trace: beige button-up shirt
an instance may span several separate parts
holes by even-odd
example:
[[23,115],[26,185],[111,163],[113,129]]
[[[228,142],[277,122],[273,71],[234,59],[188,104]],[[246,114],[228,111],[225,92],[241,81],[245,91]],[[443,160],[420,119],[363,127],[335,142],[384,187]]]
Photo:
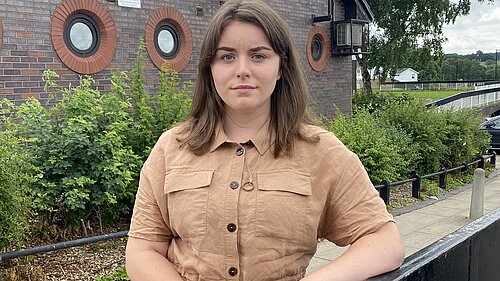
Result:
[[[375,231],[384,224],[393,220],[372,184],[357,156],[348,150],[332,133],[315,126],[306,126],[309,135],[320,135],[319,143],[308,143],[297,139],[293,154],[289,157],[274,157],[268,135],[268,129],[265,125],[257,135],[246,144],[232,143],[220,128],[210,152],[198,157],[186,148],[179,148],[178,128],[171,129],[162,135],[142,168],[129,236],[148,240],[170,242],[167,256],[184,280],[298,280],[302,278],[311,258],[315,252],[318,238],[325,238],[341,246],[351,244],[361,236]],[[249,169],[253,176],[253,189],[243,185],[249,180]]]

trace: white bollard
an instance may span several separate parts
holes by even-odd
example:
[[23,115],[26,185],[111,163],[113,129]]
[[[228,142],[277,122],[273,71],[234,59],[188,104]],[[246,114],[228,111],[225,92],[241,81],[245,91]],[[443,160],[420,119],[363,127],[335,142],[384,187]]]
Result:
[[472,191],[471,199],[470,214],[469,218],[473,220],[477,219],[483,215],[484,207],[484,191],[485,173],[483,169],[477,168],[474,172],[474,177]]

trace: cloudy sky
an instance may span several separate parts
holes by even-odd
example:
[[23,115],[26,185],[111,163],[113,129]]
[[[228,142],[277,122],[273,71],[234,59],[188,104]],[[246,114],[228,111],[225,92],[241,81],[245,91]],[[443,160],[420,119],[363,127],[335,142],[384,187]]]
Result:
[[493,4],[479,3],[475,0],[472,0],[471,10],[469,16],[463,16],[458,18],[453,25],[445,26],[443,30],[444,34],[449,40],[443,44],[444,53],[449,53],[468,54],[475,53],[479,50],[485,53],[494,53],[496,49],[500,51],[500,1],[495,0]]

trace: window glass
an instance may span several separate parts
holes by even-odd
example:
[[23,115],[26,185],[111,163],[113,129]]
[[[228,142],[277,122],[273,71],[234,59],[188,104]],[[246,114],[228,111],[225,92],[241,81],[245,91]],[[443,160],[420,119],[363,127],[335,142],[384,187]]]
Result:
[[94,40],[90,27],[84,23],[80,22],[77,22],[70,27],[70,39],[72,44],[78,49],[83,51],[89,49],[92,45],[92,43]]
[[321,59],[323,52],[323,43],[320,37],[318,36],[314,36],[313,40],[311,42],[311,48],[312,56],[313,60],[317,62],[318,61]]

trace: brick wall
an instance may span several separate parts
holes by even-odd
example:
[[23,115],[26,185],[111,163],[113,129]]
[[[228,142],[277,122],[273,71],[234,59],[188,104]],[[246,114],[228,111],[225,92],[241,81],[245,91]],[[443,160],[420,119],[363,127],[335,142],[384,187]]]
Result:
[[[62,63],[53,48],[50,34],[51,28],[51,17],[61,0],[0,0],[0,17],[3,27],[3,39],[0,48],[0,99],[6,98],[18,103],[30,97],[44,100],[48,96],[43,91],[42,71],[49,68],[54,70],[61,76],[60,84],[64,86],[77,84],[79,75],[68,68]],[[105,0],[96,0],[105,6],[115,23],[117,35],[117,46],[115,55],[111,63],[105,70],[93,75],[100,90],[109,90],[109,78],[114,69],[129,70],[138,46],[139,37],[144,35],[145,25],[153,11],[161,7],[172,7],[178,10],[189,23],[193,37],[193,52],[189,65],[179,74],[182,80],[195,80],[196,62],[199,55],[199,47],[206,29],[206,24],[219,6],[219,0],[179,0],[175,1],[159,0],[141,0],[142,9],[119,7],[116,2],[109,2]],[[312,14],[327,15],[328,1],[324,0],[279,0],[266,1],[290,24],[296,45],[303,55],[302,60],[310,85],[313,106],[318,113],[329,115],[337,108],[344,112],[351,112],[351,56],[337,57],[330,56],[328,66],[321,72],[314,72],[307,62],[306,47],[309,32],[312,27]],[[146,75],[151,92],[156,85],[158,70],[148,59]],[[342,6],[339,1],[335,15],[338,20],[342,14]],[[203,15],[196,16],[196,7],[203,8]],[[329,23],[319,23],[320,26]]]

